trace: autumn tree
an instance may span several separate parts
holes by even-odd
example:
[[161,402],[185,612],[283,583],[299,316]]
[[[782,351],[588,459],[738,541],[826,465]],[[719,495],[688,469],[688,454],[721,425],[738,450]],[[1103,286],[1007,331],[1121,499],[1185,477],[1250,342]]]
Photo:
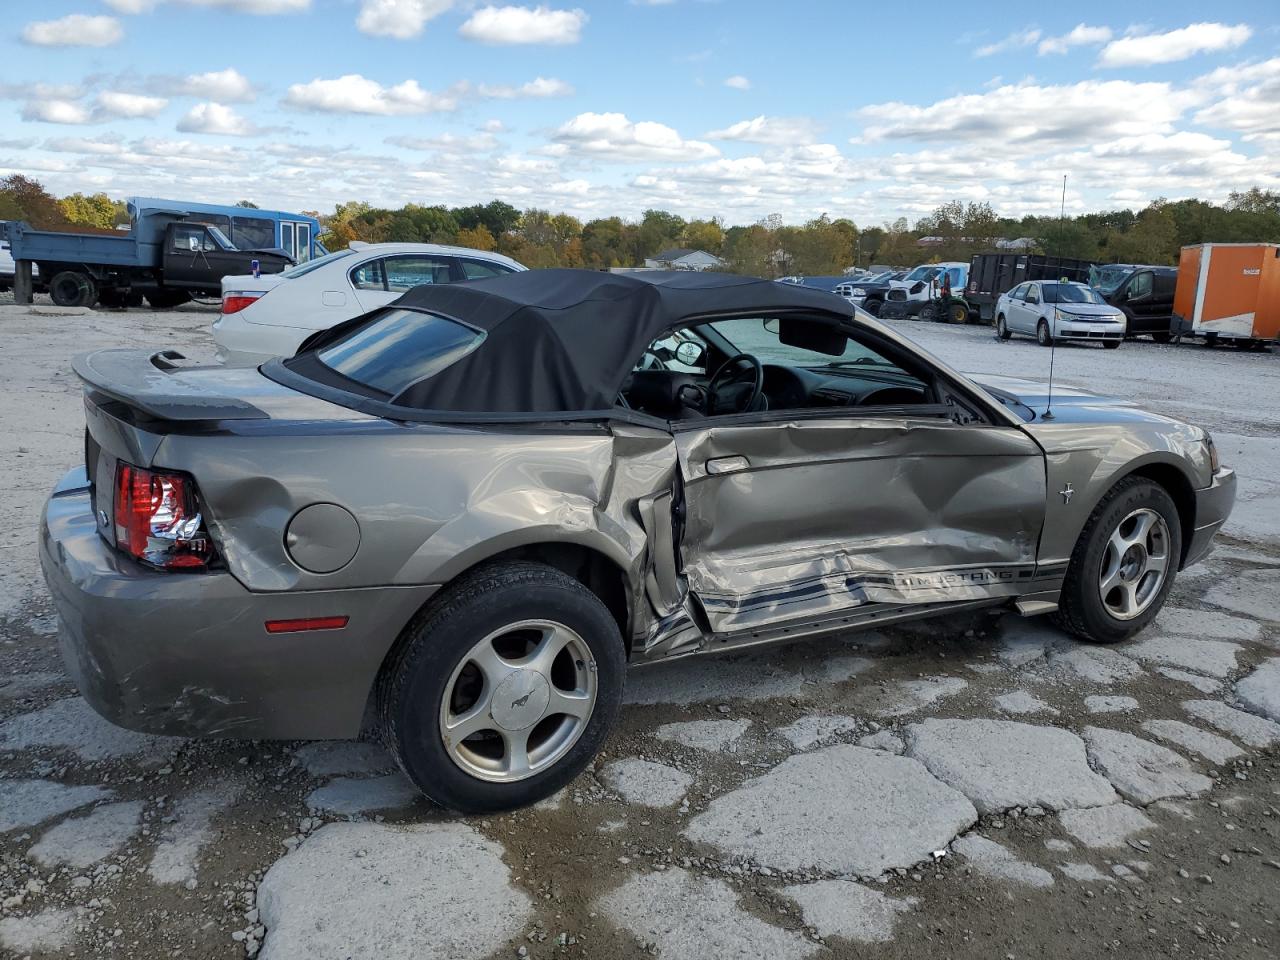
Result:
[[22,220],[39,229],[56,229],[67,226],[67,219],[59,203],[39,182],[19,174],[12,174],[0,180],[0,220]]
[[113,201],[104,193],[88,195],[80,193],[74,193],[60,199],[58,203],[63,215],[69,223],[109,230],[122,223],[128,223],[129,218],[125,203],[121,201]]
[[709,220],[694,220],[687,223],[684,228],[678,242],[686,247],[707,252],[717,256],[721,255],[725,240],[724,223],[720,218],[716,217]]
[[460,246],[483,251],[494,251],[497,245],[494,236],[482,222],[473,227],[460,229],[456,235],[456,243]]

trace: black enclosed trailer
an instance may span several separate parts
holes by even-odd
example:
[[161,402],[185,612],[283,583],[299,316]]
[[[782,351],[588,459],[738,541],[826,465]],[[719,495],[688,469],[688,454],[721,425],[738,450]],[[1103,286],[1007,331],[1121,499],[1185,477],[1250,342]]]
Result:
[[975,255],[972,259],[964,295],[971,308],[977,311],[982,321],[989,323],[993,321],[995,303],[1001,295],[1024,281],[1041,280],[1065,280],[1088,284],[1090,268],[1097,266],[1096,261],[1020,253],[988,253]]

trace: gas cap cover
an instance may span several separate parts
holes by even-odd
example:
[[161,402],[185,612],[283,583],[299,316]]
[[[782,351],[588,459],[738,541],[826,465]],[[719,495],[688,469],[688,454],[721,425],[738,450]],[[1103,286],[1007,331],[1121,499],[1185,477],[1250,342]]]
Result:
[[342,506],[330,503],[316,503],[303,508],[291,520],[286,531],[285,546],[292,561],[304,570],[315,573],[332,573],[346,566],[356,554],[361,539],[359,526],[354,516]]

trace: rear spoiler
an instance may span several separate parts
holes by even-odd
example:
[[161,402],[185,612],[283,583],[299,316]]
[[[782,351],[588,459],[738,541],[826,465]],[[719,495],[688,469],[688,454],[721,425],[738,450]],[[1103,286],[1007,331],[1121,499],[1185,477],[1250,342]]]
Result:
[[173,349],[154,352],[126,349],[109,349],[76,356],[72,362],[73,370],[89,390],[125,404],[152,418],[173,421],[196,421],[270,419],[265,412],[241,399],[225,396],[209,389],[196,378],[183,374],[197,368],[179,366],[186,357]]

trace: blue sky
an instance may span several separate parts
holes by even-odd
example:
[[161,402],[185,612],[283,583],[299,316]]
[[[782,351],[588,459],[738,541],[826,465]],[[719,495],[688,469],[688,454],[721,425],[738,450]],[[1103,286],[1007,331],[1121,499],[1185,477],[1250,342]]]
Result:
[[1002,214],[1055,211],[1063,173],[1069,175],[1069,209],[1140,207],[1156,196],[1217,198],[1254,184],[1280,190],[1280,18],[1271,2],[1124,4],[1086,0],[1052,10],[1023,3],[915,3],[903,5],[745,0],[620,0],[532,3],[455,0],[48,0],[37,5],[10,1],[0,41],[0,172],[35,176],[57,193],[103,190],[116,197],[141,194],[323,211],[344,200],[455,205],[497,198],[589,217],[659,207],[741,224],[776,212],[792,223],[826,212],[865,224],[918,215],[949,199],[989,201]]

